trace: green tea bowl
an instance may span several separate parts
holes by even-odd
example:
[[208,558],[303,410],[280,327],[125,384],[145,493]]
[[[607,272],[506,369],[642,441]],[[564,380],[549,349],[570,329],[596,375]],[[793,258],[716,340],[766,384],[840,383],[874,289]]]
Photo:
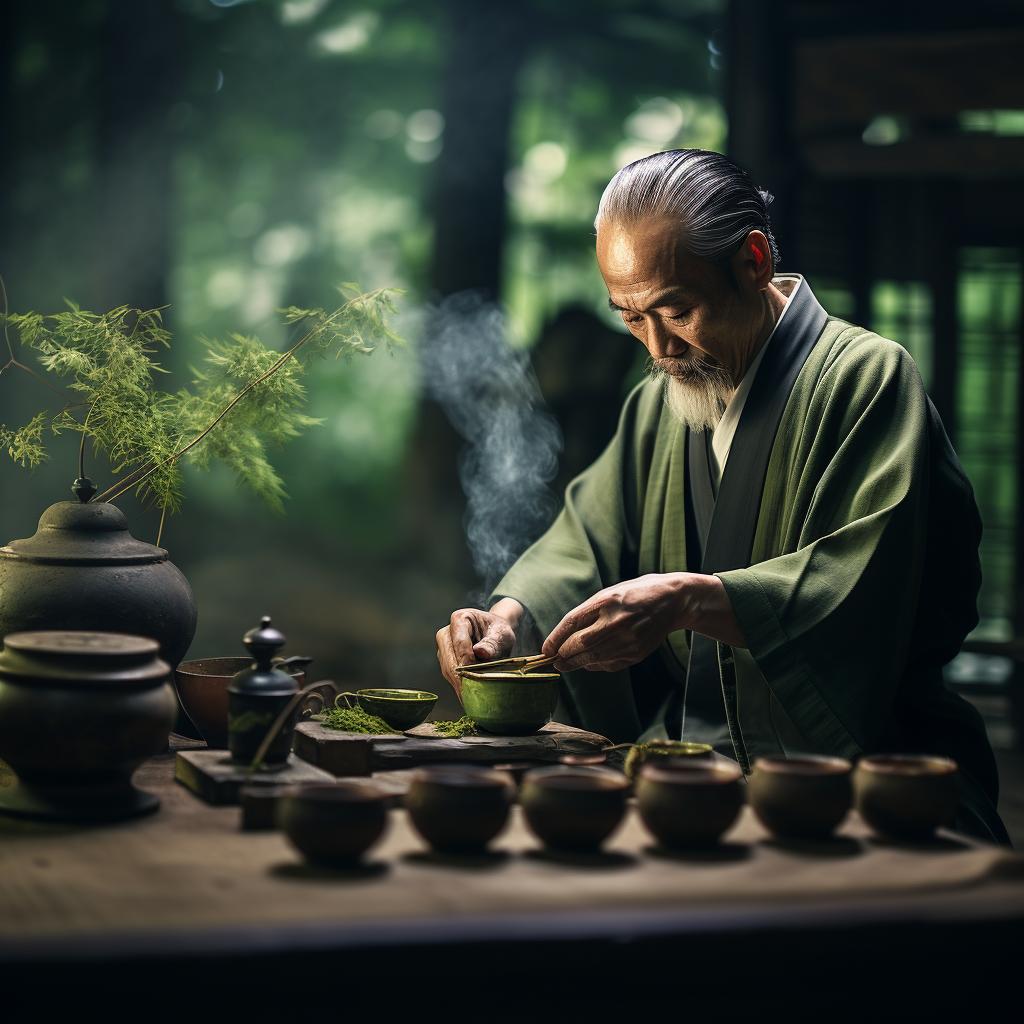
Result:
[[557,703],[560,676],[556,673],[490,673],[463,674],[461,698],[466,713],[479,727],[487,732],[500,735],[529,735],[536,732],[550,721]]
[[678,764],[687,765],[694,761],[705,762],[713,761],[713,747],[709,744],[690,741],[655,740],[631,745],[625,760],[623,770],[630,781],[635,782],[645,764],[653,764],[662,768],[671,768]]
[[853,777],[855,807],[867,824],[882,837],[899,840],[922,840],[930,838],[936,829],[953,824],[959,800],[958,783],[958,767],[955,761],[946,757],[925,755],[874,755],[860,758]]
[[365,712],[380,717],[390,726],[398,731],[410,729],[423,723],[438,700],[438,695],[427,691],[392,688],[369,688],[356,691],[356,698],[359,705]]
[[848,814],[852,803],[851,764],[848,760],[833,756],[800,755],[791,757],[760,757],[755,760],[752,773],[748,781],[748,801],[759,822],[776,837],[785,840],[819,840],[828,838]]

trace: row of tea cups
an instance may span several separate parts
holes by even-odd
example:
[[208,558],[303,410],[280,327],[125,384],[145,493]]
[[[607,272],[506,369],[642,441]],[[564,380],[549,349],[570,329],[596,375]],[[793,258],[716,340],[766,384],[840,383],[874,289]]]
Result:
[[[633,790],[640,819],[659,845],[672,851],[714,845],[736,821],[744,802],[743,776],[739,766],[726,760],[687,760],[644,765],[633,787],[624,774],[607,768],[557,766],[533,769],[524,775],[518,797],[529,830],[549,849],[575,853],[596,851],[621,823]],[[845,759],[813,756],[758,759],[746,790],[753,812],[764,827],[780,839],[823,839],[832,834],[855,804],[863,819],[879,834],[897,839],[921,839],[952,821],[958,801],[955,761],[939,757],[895,755],[862,758],[855,769]],[[479,767],[438,766],[416,770],[404,803],[413,827],[436,852],[458,855],[482,853],[505,826],[517,790],[507,773]],[[356,861],[384,835],[390,795],[379,783],[369,779],[294,787],[281,796],[276,821],[294,845],[312,862],[339,863]]]

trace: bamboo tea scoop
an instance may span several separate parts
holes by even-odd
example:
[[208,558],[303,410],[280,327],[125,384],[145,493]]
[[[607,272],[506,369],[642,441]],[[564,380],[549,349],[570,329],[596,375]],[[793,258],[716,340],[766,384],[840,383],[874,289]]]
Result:
[[456,671],[461,675],[469,673],[487,672],[498,669],[505,669],[511,671],[517,671],[522,674],[551,665],[557,659],[556,655],[549,656],[537,655],[524,656],[500,659],[486,662],[479,662],[457,667]]

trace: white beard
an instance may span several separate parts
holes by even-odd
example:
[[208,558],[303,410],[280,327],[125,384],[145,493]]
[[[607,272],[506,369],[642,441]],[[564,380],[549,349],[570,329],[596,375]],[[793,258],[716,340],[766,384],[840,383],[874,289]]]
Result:
[[684,379],[666,374],[655,368],[652,375],[664,378],[664,396],[666,404],[677,420],[694,432],[712,431],[717,427],[734,392],[735,388],[727,371],[718,367],[708,369],[707,373],[696,379]]

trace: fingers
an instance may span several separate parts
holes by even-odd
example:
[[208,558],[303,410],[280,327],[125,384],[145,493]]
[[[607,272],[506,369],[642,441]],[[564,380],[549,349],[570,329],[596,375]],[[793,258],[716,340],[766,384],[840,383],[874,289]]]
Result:
[[441,672],[461,701],[461,679],[456,671],[458,664],[458,658],[451,640],[451,634],[450,627],[444,627],[436,632],[436,652]]
[[570,671],[585,667],[596,660],[603,643],[607,638],[607,630],[598,623],[571,635],[558,650],[558,658],[554,665],[557,671]]
[[514,645],[514,634],[509,625],[502,620],[496,619],[488,623],[487,629],[483,637],[473,645],[472,652],[477,660],[492,660],[504,657],[511,652]]
[[473,651],[475,637],[474,622],[472,618],[464,612],[458,611],[452,613],[450,631],[451,643],[455,652],[457,665],[471,663],[476,660]]
[[588,601],[566,614],[561,621],[549,635],[542,646],[541,653],[547,656],[556,655],[572,634],[596,622],[600,615],[600,609]]

